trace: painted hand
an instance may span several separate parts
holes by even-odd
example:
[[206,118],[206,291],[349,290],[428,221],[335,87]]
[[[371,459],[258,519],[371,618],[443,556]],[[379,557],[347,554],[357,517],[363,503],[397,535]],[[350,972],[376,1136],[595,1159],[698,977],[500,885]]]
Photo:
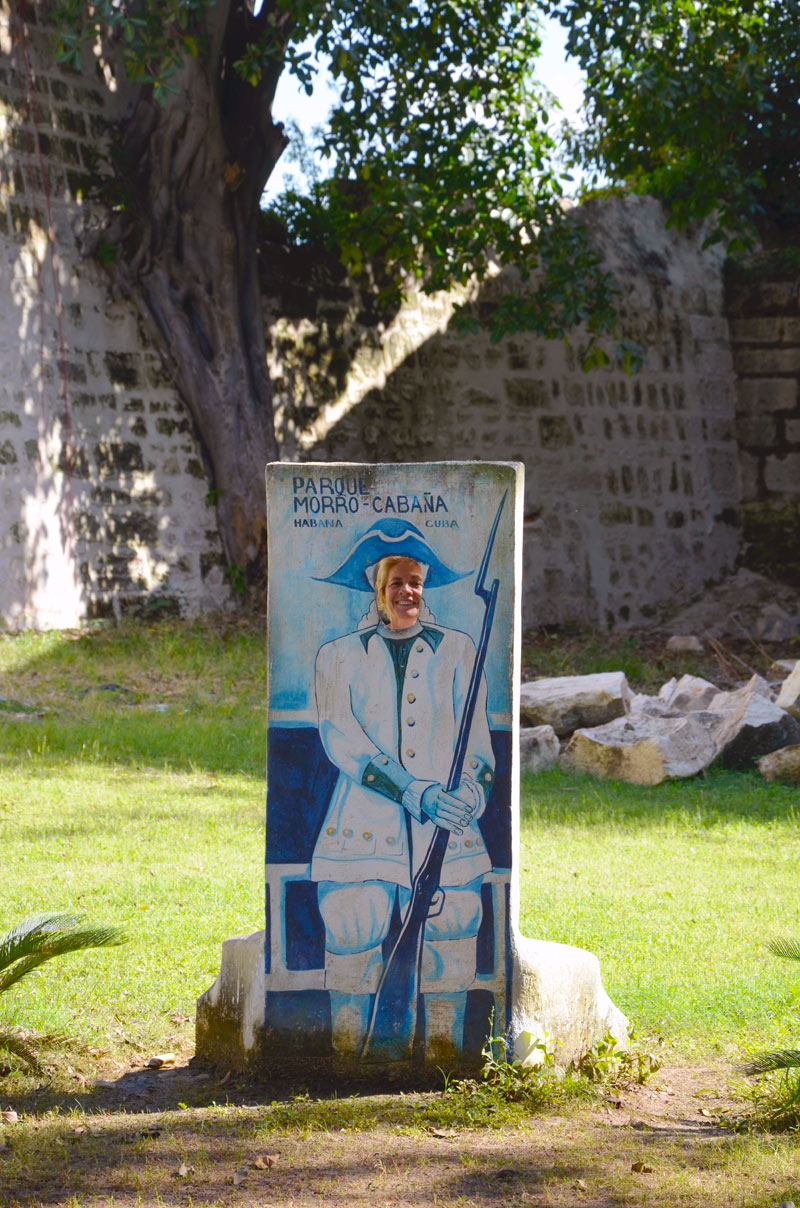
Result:
[[431,784],[423,793],[421,804],[422,811],[438,825],[455,834],[461,834],[470,821],[477,807],[472,792],[465,791],[465,784],[463,780],[453,793],[448,793],[442,784]]

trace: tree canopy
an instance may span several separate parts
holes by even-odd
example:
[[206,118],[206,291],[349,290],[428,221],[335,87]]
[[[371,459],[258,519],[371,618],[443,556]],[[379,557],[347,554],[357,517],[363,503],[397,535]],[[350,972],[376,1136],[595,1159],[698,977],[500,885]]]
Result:
[[549,8],[567,28],[567,48],[586,71],[586,131],[572,142],[584,162],[640,192],[652,192],[668,201],[673,221],[683,225],[717,214],[717,237],[732,240],[734,250],[756,230],[771,238],[796,230],[800,214],[800,0],[555,0]]
[[[282,207],[296,234],[313,246],[337,251],[353,277],[388,306],[396,305],[409,279],[427,291],[486,277],[494,264],[515,266],[520,287],[506,292],[489,314],[494,339],[522,328],[561,338],[579,325],[589,335],[584,364],[607,360],[595,337],[616,330],[615,289],[581,225],[565,212],[552,128],[554,99],[535,80],[542,13],[555,12],[568,30],[568,47],[587,73],[587,129],[571,141],[585,163],[596,164],[612,179],[665,198],[682,224],[718,213],[721,233],[740,238],[758,221],[798,215],[797,0],[338,0],[93,0],[55,0],[58,56],[78,66],[89,45],[117,90],[113,183],[104,238],[116,283],[136,302],[193,417],[206,462],[226,554],[240,579],[256,582],[263,578],[265,518],[261,502],[263,462],[277,456],[256,253],[269,257],[260,210],[262,191],[288,140],[272,109],[278,77],[288,67],[310,88],[313,52],[327,57],[341,96],[322,140],[331,171],[307,196],[289,195]],[[629,367],[637,352],[621,343],[617,353]]]
[[116,90],[117,131],[108,222],[102,237],[117,285],[136,301],[190,411],[206,459],[225,551],[237,574],[254,583],[263,576],[265,519],[261,501],[263,462],[277,456],[256,254],[269,258],[259,207],[264,186],[288,140],[272,112],[277,79],[286,66],[310,86],[309,42],[328,59],[341,96],[324,139],[332,173],[310,198],[289,201],[299,235],[336,250],[362,287],[370,287],[386,305],[396,305],[409,278],[428,291],[487,275],[493,262],[516,266],[520,284],[492,313],[494,337],[525,326],[559,338],[581,323],[591,336],[614,327],[614,288],[581,226],[565,217],[549,128],[552,99],[534,79],[541,5],[516,0],[269,0],[130,0],[57,0],[58,57],[78,67],[89,46]]

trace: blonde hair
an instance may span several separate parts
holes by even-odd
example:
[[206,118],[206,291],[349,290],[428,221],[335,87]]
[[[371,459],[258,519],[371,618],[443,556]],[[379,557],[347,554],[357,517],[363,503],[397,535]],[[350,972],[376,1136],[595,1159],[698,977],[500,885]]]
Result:
[[385,621],[390,620],[390,614],[386,604],[385,595],[385,589],[392,570],[397,564],[404,561],[410,562],[419,567],[424,579],[425,572],[423,566],[417,559],[404,555],[390,555],[381,559],[377,564],[374,580],[375,598],[379,615]]

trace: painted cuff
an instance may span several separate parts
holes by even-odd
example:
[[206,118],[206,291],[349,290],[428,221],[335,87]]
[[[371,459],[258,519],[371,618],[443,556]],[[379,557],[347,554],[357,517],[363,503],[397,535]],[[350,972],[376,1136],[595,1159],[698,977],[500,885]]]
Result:
[[479,785],[482,791],[485,805],[487,803],[494,785],[495,777],[492,766],[478,758],[474,757],[469,760],[469,765],[465,772],[468,777]]
[[396,761],[385,755],[380,755],[369,762],[364,770],[361,781],[363,786],[382,795],[399,804],[403,803],[404,793],[413,780],[413,776]]

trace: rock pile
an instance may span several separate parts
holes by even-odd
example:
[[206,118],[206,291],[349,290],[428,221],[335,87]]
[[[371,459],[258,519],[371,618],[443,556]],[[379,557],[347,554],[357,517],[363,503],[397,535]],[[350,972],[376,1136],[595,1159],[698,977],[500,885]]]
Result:
[[656,696],[632,693],[622,672],[544,679],[522,685],[520,711],[522,725],[534,723],[533,728],[521,728],[520,743],[522,769],[535,771],[557,762],[564,768],[651,786],[667,779],[691,776],[712,764],[744,769],[757,764],[766,779],[800,783],[800,660],[778,689],[757,675],[738,688],[724,692],[708,681],[688,674],[665,684]]

